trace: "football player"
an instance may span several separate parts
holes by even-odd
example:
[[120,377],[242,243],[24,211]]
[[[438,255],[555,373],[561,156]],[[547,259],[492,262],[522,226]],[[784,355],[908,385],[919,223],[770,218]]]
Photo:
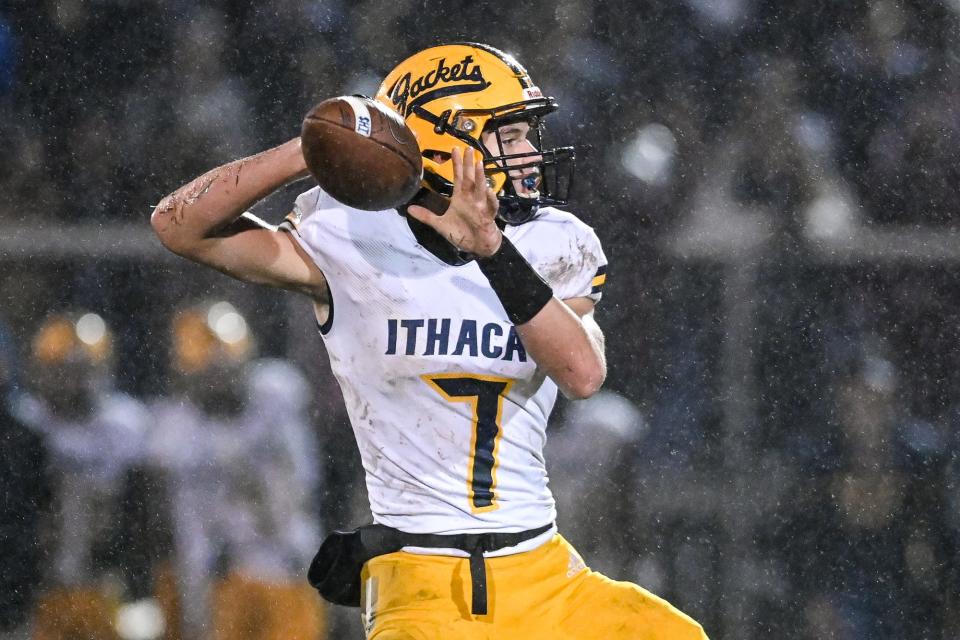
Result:
[[298,140],[214,169],[161,200],[152,217],[153,228],[168,249],[241,279],[299,291],[312,299],[333,370],[340,383],[363,461],[374,525],[327,537],[311,568],[311,581],[330,601],[361,605],[368,637],[383,640],[406,638],[704,638],[698,623],[634,584],[614,582],[590,570],[554,527],[555,511],[542,456],[546,425],[558,389],[571,398],[588,398],[602,386],[606,372],[602,334],[592,316],[606,276],[606,259],[593,229],[555,206],[564,205],[572,176],[573,149],[546,149],[541,145],[542,120],[557,108],[512,57],[484,44],[455,44],[428,48],[403,61],[387,76],[375,97],[400,114],[415,133],[424,158],[424,188],[410,205],[376,213],[352,210],[316,187],[299,196],[289,220],[277,229],[243,212],[258,199],[307,173]]
[[300,638],[314,640],[324,637],[326,621],[321,603],[300,576],[318,532],[316,512],[309,506],[315,496],[318,463],[312,430],[306,417],[308,392],[305,377],[289,363],[271,359],[253,360],[254,342],[245,318],[227,301],[198,304],[175,312],[172,324],[171,365],[175,393],[153,404],[156,426],[149,443],[150,458],[166,481],[174,550],[171,561],[158,572],[158,596],[167,620],[166,640],[211,640]]
[[83,637],[98,640],[115,639],[114,616],[124,594],[126,540],[119,529],[124,497],[129,491],[130,474],[142,462],[143,446],[149,418],[140,401],[112,390],[112,335],[104,320],[96,313],[71,312],[50,315],[40,326],[33,339],[31,354],[31,382],[37,397],[23,404],[24,421],[42,435],[48,451],[48,473],[52,487],[52,506],[45,515],[44,538],[48,563],[34,622],[34,639],[55,640]]

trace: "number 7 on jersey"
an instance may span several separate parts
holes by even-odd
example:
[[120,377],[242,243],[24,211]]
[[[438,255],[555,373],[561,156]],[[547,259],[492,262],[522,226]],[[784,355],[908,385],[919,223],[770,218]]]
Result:
[[514,380],[492,376],[455,373],[421,375],[423,380],[450,402],[461,402],[471,404],[473,424],[467,478],[467,490],[472,512],[492,511],[498,507],[495,497],[497,454],[502,432],[501,422],[504,396],[509,392]]

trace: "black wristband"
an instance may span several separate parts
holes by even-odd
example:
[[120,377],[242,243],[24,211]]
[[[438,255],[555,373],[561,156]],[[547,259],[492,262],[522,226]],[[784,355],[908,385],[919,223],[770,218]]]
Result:
[[553,297],[552,289],[533,268],[510,241],[504,235],[500,248],[491,257],[477,257],[477,263],[481,271],[487,278],[507,313],[509,319],[516,325],[524,324],[533,318]]

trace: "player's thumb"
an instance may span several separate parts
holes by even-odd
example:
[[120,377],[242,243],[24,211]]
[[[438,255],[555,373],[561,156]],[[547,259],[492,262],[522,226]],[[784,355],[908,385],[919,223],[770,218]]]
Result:
[[424,207],[419,205],[411,205],[407,207],[407,213],[412,217],[425,224],[430,224],[435,220],[441,217]]
[[487,188],[486,194],[487,204],[489,209],[494,212],[494,216],[499,210],[499,199],[496,194],[491,188]]

